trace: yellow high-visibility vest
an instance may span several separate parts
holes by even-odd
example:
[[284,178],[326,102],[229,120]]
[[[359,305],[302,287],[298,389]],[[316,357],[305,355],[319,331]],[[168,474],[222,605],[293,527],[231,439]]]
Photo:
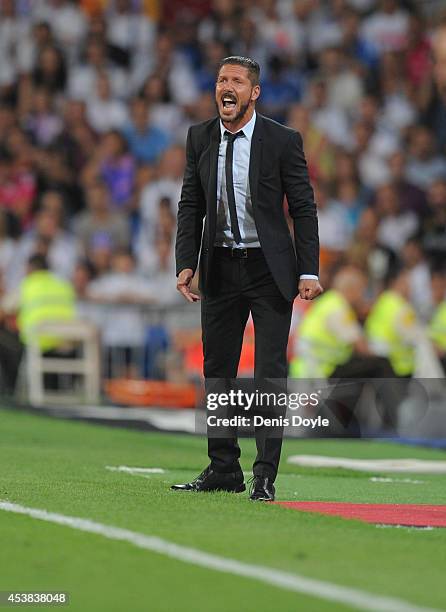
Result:
[[436,346],[441,350],[446,351],[446,301],[443,301],[436,309],[432,318],[429,325],[428,332],[429,336]]
[[[45,322],[74,320],[75,316],[75,296],[73,288],[70,283],[60,278],[48,270],[40,270],[31,273],[24,278],[20,287],[20,307],[17,321],[21,339],[24,344],[28,344],[33,336],[35,325]],[[42,351],[48,351],[60,346],[62,340],[56,337],[39,335],[38,342]]]
[[416,323],[416,312],[406,299],[395,291],[387,290],[381,294],[370,311],[365,323],[365,330],[371,349],[378,355],[387,357],[396,375],[401,376],[412,375],[415,365],[415,352],[413,344],[400,331],[401,325],[407,326],[408,330]]
[[342,365],[348,361],[351,356],[353,348],[351,344],[337,337],[328,326],[328,319],[335,311],[341,322],[344,321],[349,324],[357,319],[353,309],[341,293],[335,290],[329,290],[316,299],[304,317],[298,331],[298,356],[291,361],[289,375],[295,378],[326,377],[330,376],[338,365]]

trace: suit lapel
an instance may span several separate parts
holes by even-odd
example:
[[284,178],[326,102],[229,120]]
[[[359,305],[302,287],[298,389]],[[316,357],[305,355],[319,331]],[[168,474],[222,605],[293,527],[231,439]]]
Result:
[[207,199],[208,207],[207,211],[209,222],[210,235],[213,236],[215,232],[216,222],[217,196],[217,179],[218,157],[220,138],[220,123],[218,119],[213,127],[212,127],[209,150],[209,168],[208,195]]
[[257,114],[256,116],[256,120],[251,143],[250,160],[249,179],[251,199],[253,207],[255,206],[257,197],[258,182],[261,159],[262,149],[263,125],[263,119],[261,115]]

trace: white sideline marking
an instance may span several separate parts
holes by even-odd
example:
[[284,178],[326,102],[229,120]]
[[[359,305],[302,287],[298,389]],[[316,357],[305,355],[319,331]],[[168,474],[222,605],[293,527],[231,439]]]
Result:
[[419,480],[414,480],[409,478],[397,479],[399,478],[381,477],[372,477],[369,480],[372,482],[387,483],[392,483],[415,484],[425,484],[425,481]]
[[37,519],[70,527],[82,531],[101,535],[109,539],[128,542],[138,547],[198,566],[254,579],[277,587],[326,600],[339,602],[359,609],[375,612],[439,612],[429,608],[419,607],[401,599],[381,596],[357,589],[337,585],[263,566],[255,565],[229,558],[222,557],[196,549],[176,544],[163,539],[82,518],[69,516],[28,507],[5,501],[0,501],[0,510],[30,516]]
[[124,466],[105,466],[106,469],[110,471],[123,472],[133,474],[160,474],[165,473],[165,470],[161,468],[143,468]]
[[437,529],[439,529],[438,528],[430,526],[413,526],[393,524],[376,524],[375,527],[380,528],[391,528],[404,529],[411,532],[424,531],[433,531]]
[[287,462],[291,464],[308,467],[343,468],[360,471],[371,471],[407,473],[442,474],[446,474],[446,461],[442,460],[402,459],[358,459],[309,455],[294,455],[287,458]]

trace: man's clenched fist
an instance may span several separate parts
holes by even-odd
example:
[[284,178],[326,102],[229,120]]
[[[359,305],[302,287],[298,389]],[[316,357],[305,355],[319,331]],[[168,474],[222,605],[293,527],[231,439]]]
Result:
[[187,301],[191,302],[195,302],[200,300],[200,296],[195,294],[190,291],[191,282],[194,274],[192,269],[184,269],[179,273],[177,280],[177,289],[184,297]]
[[298,288],[301,299],[308,300],[312,300],[323,292],[323,289],[318,280],[312,279],[301,279],[299,282]]

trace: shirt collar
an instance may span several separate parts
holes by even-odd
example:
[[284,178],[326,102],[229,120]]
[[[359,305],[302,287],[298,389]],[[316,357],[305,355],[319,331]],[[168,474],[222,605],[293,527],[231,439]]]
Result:
[[[254,110],[252,118],[242,129],[237,131],[242,131],[250,143],[251,140],[253,135],[256,119],[256,113]],[[223,139],[224,134],[226,130],[226,129],[221,120],[220,121],[220,125],[221,139]]]

